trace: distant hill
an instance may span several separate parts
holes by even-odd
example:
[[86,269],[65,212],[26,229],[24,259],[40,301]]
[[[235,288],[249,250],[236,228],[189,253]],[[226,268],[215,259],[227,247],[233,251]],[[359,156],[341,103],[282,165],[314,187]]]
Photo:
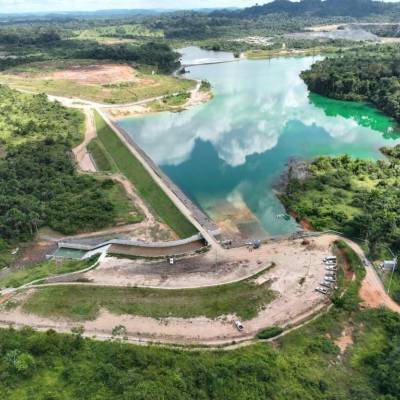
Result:
[[286,13],[293,16],[309,15],[319,17],[349,16],[350,17],[365,17],[371,15],[378,15],[396,13],[400,13],[400,3],[385,3],[381,1],[365,0],[302,0],[299,2],[294,2],[287,0],[277,0],[263,5],[258,5],[235,12],[238,17],[253,18],[269,14],[277,14]]

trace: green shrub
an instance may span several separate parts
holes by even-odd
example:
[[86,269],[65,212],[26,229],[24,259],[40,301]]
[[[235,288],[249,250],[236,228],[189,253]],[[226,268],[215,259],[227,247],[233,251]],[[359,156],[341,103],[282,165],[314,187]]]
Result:
[[272,338],[279,335],[283,332],[283,329],[280,327],[276,326],[272,326],[264,329],[261,331],[257,333],[256,337],[259,339],[267,339]]

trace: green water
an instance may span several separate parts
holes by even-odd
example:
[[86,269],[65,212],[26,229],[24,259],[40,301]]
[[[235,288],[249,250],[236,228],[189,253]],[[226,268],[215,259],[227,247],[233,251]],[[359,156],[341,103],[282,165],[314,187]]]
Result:
[[86,251],[74,249],[62,248],[58,248],[54,254],[55,257],[60,257],[70,259],[81,259],[86,253]]
[[165,113],[139,118],[124,119],[118,123],[128,131],[137,142],[186,193],[215,220],[225,213],[233,213],[246,207],[256,217],[257,222],[236,221],[236,225],[244,236],[277,235],[293,232],[298,228],[294,220],[286,220],[277,216],[285,211],[273,192],[273,186],[289,159],[294,156],[309,159],[319,155],[337,155],[346,153],[352,156],[367,159],[378,159],[383,157],[378,148],[384,145],[391,146],[399,142],[393,121],[367,105],[331,100],[310,94],[299,76],[300,71],[308,68],[314,61],[312,57],[300,58],[279,58],[270,60],[252,61],[191,67],[189,77],[209,80],[213,85],[215,97],[208,103],[180,113]]

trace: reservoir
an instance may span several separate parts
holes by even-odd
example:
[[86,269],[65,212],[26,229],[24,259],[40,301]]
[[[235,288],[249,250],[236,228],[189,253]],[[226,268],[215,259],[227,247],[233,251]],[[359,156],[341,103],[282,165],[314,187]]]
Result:
[[[162,113],[140,117],[122,119],[118,122],[176,184],[217,223],[229,234],[240,234],[244,238],[266,237],[291,233],[300,229],[294,220],[282,218],[285,211],[276,196],[274,188],[289,159],[293,157],[309,160],[321,155],[346,155],[366,159],[384,158],[378,149],[383,146],[392,146],[399,143],[398,129],[392,120],[366,104],[333,100],[310,94],[299,75],[301,71],[309,68],[316,59],[312,57],[296,57],[254,61],[244,60],[220,64],[189,66],[189,78],[210,81],[215,97],[207,103],[180,113]],[[189,48],[184,50],[183,63],[189,59],[191,64],[197,64],[196,60],[219,61],[218,53]],[[222,54],[223,60],[230,60],[226,54]]]

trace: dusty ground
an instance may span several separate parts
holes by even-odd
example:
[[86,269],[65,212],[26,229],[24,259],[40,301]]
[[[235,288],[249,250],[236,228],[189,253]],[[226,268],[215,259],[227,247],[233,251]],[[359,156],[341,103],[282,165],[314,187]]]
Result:
[[135,69],[128,65],[112,64],[95,64],[91,65],[76,65],[64,70],[55,71],[50,74],[47,74],[46,79],[65,80],[71,80],[79,82],[83,84],[110,84],[122,82],[138,82],[141,80],[137,77],[137,73]]
[[[129,283],[140,282],[166,288],[177,287],[200,286],[223,283],[251,275],[273,262],[277,264],[258,278],[258,283],[268,280],[272,281],[271,289],[279,293],[277,298],[263,309],[256,318],[244,322],[245,328],[244,332],[238,332],[232,324],[235,316],[225,316],[215,320],[204,318],[181,319],[171,318],[161,320],[126,315],[118,316],[103,310],[95,321],[88,321],[83,324],[86,333],[92,335],[110,335],[114,326],[122,324],[126,327],[130,338],[145,338],[160,341],[172,342],[217,344],[250,338],[259,330],[265,327],[275,325],[286,325],[303,319],[326,305],[327,298],[314,290],[326,273],[321,259],[330,252],[330,242],[322,238],[316,238],[310,247],[301,246],[301,241],[292,241],[268,244],[257,251],[250,252],[245,248],[229,250],[216,266],[212,259],[212,252],[201,257],[201,262],[192,271],[189,263],[185,265],[176,264],[170,271],[163,265],[143,266],[128,263],[117,265],[116,260],[109,259],[96,270],[87,275],[106,284]],[[61,331],[69,331],[76,323],[66,320],[54,320],[26,314],[19,308],[10,311],[0,310],[0,322],[6,324],[13,321],[19,324],[28,325],[40,328],[52,328]],[[25,292],[24,297],[30,294]]]
[[131,105],[129,106],[122,107],[116,108],[105,108],[105,112],[107,112],[112,118],[119,119],[129,117],[139,116],[147,114],[152,112],[150,108],[148,106],[144,105]]
[[353,331],[351,327],[345,327],[345,328],[342,332],[341,336],[334,342],[339,348],[341,353],[344,353],[347,349],[347,348],[353,344]]
[[165,288],[189,288],[222,284],[239,280],[252,275],[263,269],[272,263],[276,264],[274,278],[279,278],[289,268],[290,274],[300,274],[305,272],[303,276],[314,276],[314,270],[324,273],[324,269],[320,268],[322,256],[328,251],[329,244],[322,247],[320,243],[322,238],[315,238],[313,242],[313,250],[309,251],[302,245],[300,240],[292,241],[271,242],[260,249],[250,252],[246,247],[236,248],[228,250],[214,249],[204,254],[190,258],[179,260],[172,266],[165,262],[158,262],[144,265],[142,261],[116,259],[111,257],[107,258],[95,269],[84,276],[101,285],[132,286],[136,285]]

